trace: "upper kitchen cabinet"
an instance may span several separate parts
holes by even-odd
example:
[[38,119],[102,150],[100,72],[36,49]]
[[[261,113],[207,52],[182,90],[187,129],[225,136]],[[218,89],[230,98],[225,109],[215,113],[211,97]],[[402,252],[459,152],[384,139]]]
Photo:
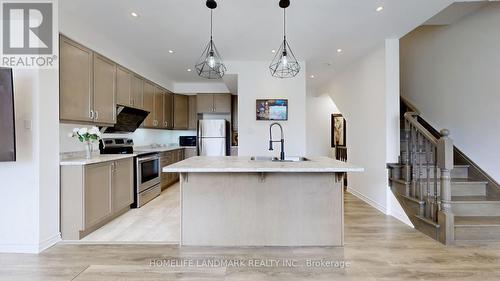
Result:
[[189,97],[184,95],[174,95],[174,129],[179,130],[183,130],[188,129],[189,125]]
[[136,75],[133,75],[131,79],[132,83],[131,89],[131,93],[132,105],[137,108],[143,108],[143,86],[144,82],[142,78]]
[[144,122],[144,127],[149,128],[154,128],[155,122],[154,106],[155,96],[155,86],[151,83],[147,81],[144,81],[143,94],[143,109],[150,112]]
[[155,86],[154,103],[154,121],[153,126],[156,128],[165,128],[164,113],[164,99],[165,91],[159,87]]
[[174,125],[173,118],[174,105],[174,100],[173,96],[175,96],[171,93],[167,92],[164,95],[164,101],[163,105],[164,105],[163,109],[164,117],[164,128],[167,129],[173,129]]
[[231,94],[197,94],[197,113],[231,113]]
[[116,73],[116,90],[117,104],[127,106],[133,106],[132,89],[132,80],[133,74],[125,68],[118,66]]
[[107,124],[112,124],[116,123],[116,64],[102,56],[94,53],[94,93],[93,97],[94,111],[94,121],[98,123]]
[[90,50],[63,36],[60,36],[60,119],[68,121],[80,121],[93,122],[93,57],[93,52]]
[[214,94],[214,112],[217,113],[230,113],[231,111],[231,107],[232,103],[231,100],[231,94]]
[[198,119],[197,112],[197,96],[193,95],[190,95],[189,98],[189,124],[188,129],[191,130],[196,130],[197,128],[197,123]]

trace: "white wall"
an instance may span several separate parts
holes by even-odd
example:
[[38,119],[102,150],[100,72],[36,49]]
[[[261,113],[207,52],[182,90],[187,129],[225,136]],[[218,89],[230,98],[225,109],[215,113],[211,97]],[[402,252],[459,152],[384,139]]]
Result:
[[[305,66],[295,78],[287,79],[278,79],[271,76],[268,69],[269,61],[244,61],[238,62],[234,61],[232,62],[227,62],[230,74],[238,74],[238,123],[239,127],[238,134],[239,145],[238,149],[241,156],[260,155],[267,155],[274,156],[279,155],[279,144],[275,144],[275,151],[268,151],[269,145],[269,125],[273,122],[265,121],[256,121],[256,99],[267,98],[279,98],[288,99],[289,105],[289,121],[279,121],[283,126],[285,137],[285,153],[288,155],[305,155],[306,151],[306,99]],[[279,130],[274,131],[274,138],[279,138]]]
[[[153,144],[174,144],[178,145],[179,141],[179,136],[195,136],[197,131],[182,131],[172,130],[172,131],[148,129],[137,129],[134,133],[126,134],[104,134],[103,137],[108,138],[120,137],[127,138],[133,138],[135,146],[147,146]],[[64,123],[59,124],[60,134],[60,145],[61,153],[76,152],[84,151],[84,145],[77,140],[78,139],[68,137],[68,134],[72,132],[73,128],[79,128],[84,127],[91,128],[87,125]],[[96,152],[98,149],[97,142],[94,146]]]
[[337,107],[330,96],[326,94],[317,96],[312,93],[308,93],[306,100],[307,107],[306,126],[306,140],[307,156],[332,156],[331,139],[331,115],[335,113],[339,113]]
[[14,70],[14,80],[17,162],[0,163],[0,177],[2,181],[0,187],[0,196],[3,200],[0,215],[0,252],[21,252],[36,253],[50,246],[60,239],[59,228],[59,178],[58,111],[58,70]]
[[409,220],[398,205],[388,193],[391,192],[388,186],[388,176],[386,166],[387,162],[396,162],[399,154],[399,131],[397,121],[399,114],[399,102],[397,58],[398,57],[397,40],[389,40],[382,42],[370,53],[359,59],[338,75],[334,77],[326,91],[329,93],[347,121],[347,133],[348,161],[364,168],[366,172],[348,174],[349,190],[354,194],[384,213],[392,215],[409,224]]
[[491,3],[478,11],[449,26],[434,27],[429,26],[418,29],[401,39],[402,95],[414,104],[421,112],[424,118],[437,129],[445,128],[450,129],[455,145],[498,182],[500,182],[500,147],[500,120],[499,116],[500,94],[500,28],[500,3]]

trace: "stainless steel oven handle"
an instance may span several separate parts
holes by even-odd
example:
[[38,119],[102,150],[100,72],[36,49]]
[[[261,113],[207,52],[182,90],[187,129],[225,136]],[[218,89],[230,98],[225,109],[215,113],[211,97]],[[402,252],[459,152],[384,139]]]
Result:
[[143,158],[138,158],[138,162],[140,163],[153,160],[159,160],[159,156],[153,156],[149,157]]

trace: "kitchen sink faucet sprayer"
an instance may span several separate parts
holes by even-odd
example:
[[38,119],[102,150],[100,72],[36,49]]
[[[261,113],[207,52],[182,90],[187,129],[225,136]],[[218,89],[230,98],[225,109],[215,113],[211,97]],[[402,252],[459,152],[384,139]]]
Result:
[[[280,161],[284,161],[285,160],[284,143],[284,135],[282,126],[278,123],[272,123],[270,126],[269,131],[270,135],[269,146],[269,150],[272,151],[273,149],[273,143],[276,142],[281,142],[281,148],[280,157]],[[272,127],[276,125],[280,128],[281,134],[281,139],[278,141],[273,140],[272,135]]]

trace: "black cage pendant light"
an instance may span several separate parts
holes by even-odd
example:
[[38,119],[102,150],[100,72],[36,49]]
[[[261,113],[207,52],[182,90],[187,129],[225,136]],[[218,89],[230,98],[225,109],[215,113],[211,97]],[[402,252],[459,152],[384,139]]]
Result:
[[300,71],[300,65],[292,51],[290,46],[287,41],[286,36],[286,8],[288,8],[290,4],[290,0],[280,0],[279,5],[283,10],[283,27],[284,37],[283,42],[280,47],[272,61],[270,67],[271,75],[278,78],[291,78],[296,76]]
[[223,62],[221,57],[213,41],[212,35],[213,23],[213,11],[217,6],[216,0],[207,0],[206,5],[210,10],[211,15],[210,24],[210,40],[204,50],[195,67],[196,70],[199,76],[208,79],[219,79],[224,76],[227,69]]

